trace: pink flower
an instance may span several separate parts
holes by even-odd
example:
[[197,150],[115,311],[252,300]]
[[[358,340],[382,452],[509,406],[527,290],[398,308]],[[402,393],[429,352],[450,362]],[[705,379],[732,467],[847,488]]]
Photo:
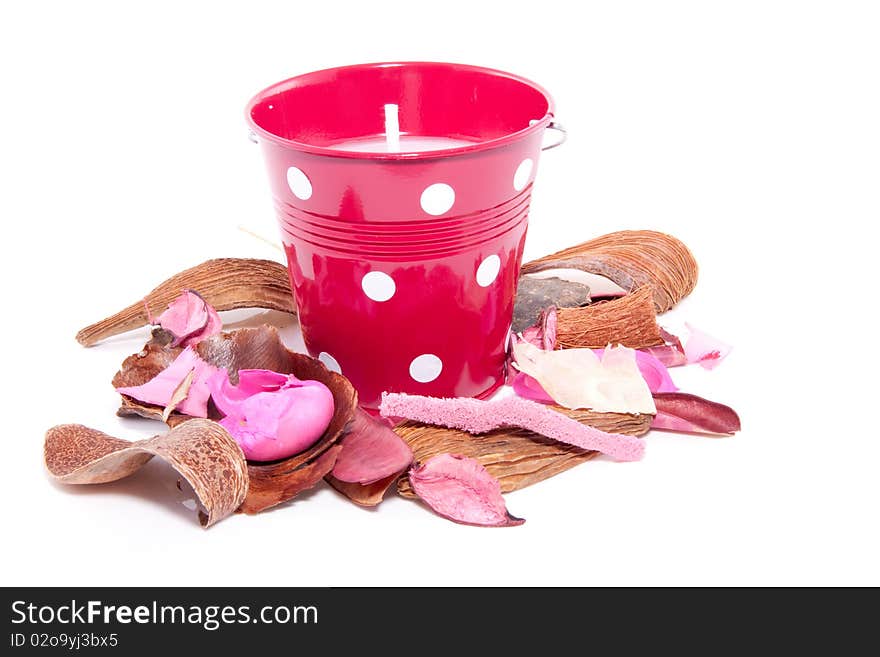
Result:
[[324,384],[317,381],[302,381],[291,375],[286,375],[268,370],[239,370],[239,386],[232,386],[227,371],[219,370],[208,382],[215,405],[225,416],[220,422],[240,445],[247,459],[257,461],[270,461],[282,459],[301,452],[313,445],[325,432],[335,411],[332,393]]

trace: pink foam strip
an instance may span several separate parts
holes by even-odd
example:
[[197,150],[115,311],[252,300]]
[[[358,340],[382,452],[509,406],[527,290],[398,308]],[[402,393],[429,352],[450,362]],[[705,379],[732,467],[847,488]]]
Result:
[[444,399],[387,392],[382,395],[380,413],[386,417],[399,417],[425,423],[463,430],[476,434],[484,433],[503,426],[519,427],[558,441],[585,449],[599,451],[619,461],[634,461],[642,458],[645,444],[639,439],[631,436],[607,433],[580,423],[539,403],[516,397],[486,401],[466,398]]

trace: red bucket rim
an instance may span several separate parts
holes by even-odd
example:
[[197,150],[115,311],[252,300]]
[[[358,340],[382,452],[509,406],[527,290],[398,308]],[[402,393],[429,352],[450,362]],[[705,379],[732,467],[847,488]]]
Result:
[[[501,70],[475,65],[446,62],[422,61],[398,61],[394,62],[379,62],[332,67],[309,72],[288,78],[270,85],[254,95],[245,107],[245,118],[251,130],[260,138],[304,152],[331,157],[368,160],[419,160],[452,157],[462,154],[484,151],[518,141],[534,133],[543,132],[554,118],[555,105],[552,96],[542,86],[527,78]],[[444,66],[468,71],[505,77],[530,87],[542,94],[546,100],[548,108],[546,115],[525,128],[493,139],[455,148],[428,151],[406,152],[366,152],[337,150],[281,137],[264,129],[253,120],[252,113],[255,106],[267,97],[276,93],[292,82],[310,76],[355,69],[395,67],[402,66]]]

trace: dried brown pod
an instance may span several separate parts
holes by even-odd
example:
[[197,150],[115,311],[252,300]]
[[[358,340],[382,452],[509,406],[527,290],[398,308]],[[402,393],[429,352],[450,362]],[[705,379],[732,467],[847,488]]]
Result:
[[143,298],[111,316],[79,331],[75,339],[84,346],[91,346],[104,339],[149,324],[150,318],[158,315],[185,289],[194,290],[217,311],[254,307],[296,313],[287,270],[283,264],[269,260],[242,258],[219,258],[210,260],[176,274],[159,285]]
[[202,506],[199,512],[199,520],[206,528],[232,513],[242,504],[248,489],[248,474],[244,455],[235,441],[223,427],[211,420],[191,419],[168,432],[146,440],[131,442],[115,438],[97,430],[75,424],[61,425],[51,428],[45,436],[44,457],[47,470],[56,481],[66,484],[99,484],[119,480],[135,472],[154,456],[158,456],[170,464],[192,487]]
[[630,230],[611,233],[526,263],[522,265],[521,274],[527,274],[552,269],[577,269],[608,278],[625,290],[632,291],[648,284],[652,288],[655,308],[658,313],[665,312],[690,293],[696,284],[698,275],[698,264],[690,251],[679,239],[660,232],[643,230],[635,231]]
[[580,283],[569,281],[554,277],[546,278],[539,278],[528,276],[523,276],[519,279],[516,295],[513,320],[511,329],[515,333],[520,333],[536,322],[543,310],[549,306],[564,307],[577,307],[589,304],[591,300],[589,287]]
[[[199,356],[212,365],[228,369],[232,383],[237,383],[238,369],[266,369],[322,382],[332,391],[334,399],[334,415],[326,431],[316,443],[300,454],[273,463],[248,463],[250,486],[241,510],[247,513],[255,513],[290,499],[298,493],[313,486],[333,469],[338,451],[337,443],[352,420],[357,406],[357,394],[348,379],[327,369],[321,362],[307,355],[293,352],[286,348],[274,327],[264,325],[259,327],[238,329],[205,339],[195,347]],[[113,380],[114,387],[141,385],[164,369],[180,352],[180,347],[171,347],[163,331],[154,331],[154,336],[141,352],[127,358]],[[144,404],[123,396],[123,403],[118,413],[122,415],[134,414],[161,420],[163,409],[158,406]],[[176,411],[169,416],[168,423],[172,426],[188,418]]]
[[557,310],[556,348],[602,348],[609,344],[619,344],[636,349],[659,345],[664,343],[660,328],[656,321],[653,290],[648,286],[644,286],[629,294],[612,300],[600,302],[581,308],[561,308]]
[[[524,430],[506,428],[479,435],[475,435],[462,431],[407,421],[396,425],[395,430],[412,448],[416,462],[423,462],[433,456],[446,452],[475,458],[501,483],[502,493],[520,489],[558,474],[596,456],[597,452],[584,450],[552,440]],[[586,410],[574,410],[553,406],[554,409],[588,425],[607,432],[637,436],[645,434],[649,428],[653,416],[610,413],[596,413]],[[398,490],[404,497],[416,497],[405,476],[398,481]]]

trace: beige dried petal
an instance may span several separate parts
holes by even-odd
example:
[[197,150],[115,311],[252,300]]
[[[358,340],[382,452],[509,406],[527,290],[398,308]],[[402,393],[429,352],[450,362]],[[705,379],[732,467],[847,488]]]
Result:
[[600,358],[592,349],[567,349],[552,351],[542,350],[527,342],[517,341],[513,346],[516,368],[534,378],[554,401],[562,406],[572,409],[589,409],[597,412],[640,413],[654,414],[656,411],[651,393],[637,366],[634,351],[625,347],[615,347],[606,350]]

